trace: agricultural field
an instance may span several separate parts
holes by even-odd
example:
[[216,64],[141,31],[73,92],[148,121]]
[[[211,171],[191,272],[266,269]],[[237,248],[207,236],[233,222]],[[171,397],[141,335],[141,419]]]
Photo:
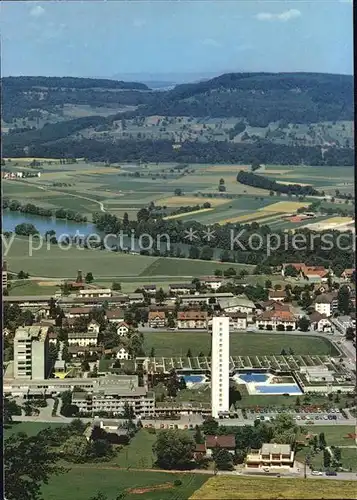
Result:
[[66,422],[60,423],[33,422],[14,422],[10,425],[4,427],[4,437],[5,439],[11,435],[22,432],[26,433],[29,436],[34,436],[38,434],[42,430],[49,427],[53,428],[58,427],[62,427],[60,426],[66,425]]
[[[293,213],[300,207],[310,203],[313,198],[309,198],[306,202],[293,201],[285,196],[269,196],[269,191],[237,183],[236,176],[238,171],[248,169],[248,165],[229,165],[191,164],[178,169],[174,163],[105,165],[100,163],[87,163],[79,159],[76,163],[60,164],[54,159],[41,160],[41,177],[3,181],[4,195],[12,199],[19,199],[52,209],[65,208],[80,212],[91,220],[93,212],[106,211],[122,217],[126,211],[131,219],[136,217],[137,211],[153,202],[158,206],[165,207],[163,216],[170,217],[172,211],[182,206],[189,207],[209,202],[212,208],[174,216],[181,221],[195,220],[205,224],[226,223],[251,223],[255,221],[269,225],[276,222],[281,222],[281,229],[290,228],[289,222],[279,220],[284,214]],[[294,183],[312,186],[334,196],[336,190],[346,193],[353,192],[354,171],[352,167],[320,167],[267,165],[257,172],[285,184]],[[6,163],[6,167],[12,171],[35,171],[23,157]],[[223,194],[218,191],[218,185],[223,178],[226,190]],[[270,219],[263,220],[260,210],[269,213]],[[182,196],[174,195],[176,189],[181,189]],[[224,196],[232,194],[236,198],[230,199]]]
[[224,263],[213,261],[201,261],[197,260],[143,256],[105,251],[79,249],[75,247],[63,250],[55,244],[48,247],[43,244],[39,250],[33,250],[31,256],[30,240],[25,238],[15,238],[9,249],[3,253],[8,263],[8,270],[17,274],[21,269],[29,273],[31,277],[72,278],[76,276],[79,268],[85,273],[92,272],[95,279],[105,278],[128,277],[147,277],[149,284],[154,276],[189,278],[196,276],[213,274],[215,269],[223,270],[233,266],[238,271],[244,269],[251,272],[254,266],[239,264]]
[[[328,340],[320,337],[312,337],[287,334],[287,335],[263,333],[248,333],[236,332],[230,336],[230,356],[259,356],[280,355],[283,348],[287,352],[292,349],[295,355],[336,355],[337,351]],[[211,348],[211,337],[210,333],[202,331],[177,331],[175,332],[152,332],[144,334],[144,351],[149,353],[153,347],[155,351],[155,356],[174,357],[186,356],[188,349],[190,349],[193,356],[198,356],[201,351],[206,356],[208,356]]]
[[338,498],[342,500],[356,498],[355,487],[355,481],[336,481],[328,479],[309,479],[307,485],[306,480],[298,478],[275,478],[263,477],[255,478],[227,476],[216,476],[211,478],[197,491],[190,498],[190,500],[213,500],[218,498],[221,500],[272,500],[279,498],[286,500],[298,500],[302,498],[306,500],[334,499]]

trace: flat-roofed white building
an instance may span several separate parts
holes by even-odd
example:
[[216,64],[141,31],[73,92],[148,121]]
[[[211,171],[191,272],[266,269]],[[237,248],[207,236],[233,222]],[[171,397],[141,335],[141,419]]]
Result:
[[217,419],[220,414],[229,412],[229,326],[230,318],[226,316],[216,316],[212,318],[212,347],[211,370],[211,398],[212,416]]
[[79,290],[78,295],[78,296],[82,298],[97,297],[111,297],[112,295],[112,290],[108,288],[99,289],[91,288],[92,289],[87,289]]
[[48,336],[48,327],[30,326],[28,327],[21,327],[16,330],[14,340],[14,378],[19,379],[34,380],[47,378],[49,375],[48,350],[49,341]]
[[85,332],[69,332],[68,335],[68,344],[69,346],[73,345],[82,346],[82,347],[87,346],[96,346],[98,341],[98,332],[92,331],[87,331]]
[[250,450],[246,458],[246,468],[250,468],[250,469],[266,467],[292,468],[294,464],[294,453],[289,444],[264,443],[260,450]]

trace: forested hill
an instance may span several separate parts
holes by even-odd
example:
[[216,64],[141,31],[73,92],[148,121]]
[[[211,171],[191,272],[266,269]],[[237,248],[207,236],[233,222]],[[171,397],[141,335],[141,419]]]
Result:
[[142,83],[134,82],[128,82],[106,79],[85,78],[73,77],[56,77],[34,76],[20,76],[18,77],[6,77],[2,78],[2,84],[5,89],[19,90],[26,91],[37,88],[50,89],[58,88],[64,90],[98,88],[104,89],[149,90],[148,86]]
[[353,76],[305,73],[230,73],[200,83],[179,85],[159,97],[153,104],[145,106],[136,110],[135,114],[173,116],[185,116],[204,117],[209,116],[214,118],[229,117],[237,117],[244,118],[249,125],[257,127],[266,127],[269,123],[281,120],[291,123],[313,123],[325,121],[353,120]]

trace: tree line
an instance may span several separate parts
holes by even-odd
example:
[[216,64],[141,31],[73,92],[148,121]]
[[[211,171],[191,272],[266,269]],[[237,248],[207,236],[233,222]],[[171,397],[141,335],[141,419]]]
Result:
[[87,217],[77,212],[67,209],[60,208],[56,210],[48,209],[41,207],[39,207],[31,203],[28,203],[23,205],[17,200],[10,200],[5,197],[2,201],[2,206],[3,210],[9,209],[11,211],[18,211],[18,212],[31,214],[39,216],[50,217],[54,217],[59,219],[63,219],[80,223],[87,223]]
[[301,163],[317,166],[329,165],[334,166],[345,166],[354,165],[354,150],[339,148],[336,154],[329,155],[328,151],[322,156],[321,147],[303,146],[293,146],[274,144],[266,140],[262,139],[250,144],[219,141],[204,142],[194,141],[186,141],[175,147],[175,143],[170,140],[141,140],[123,139],[113,142],[78,137],[74,138],[69,136],[79,133],[82,129],[103,124],[105,119],[101,117],[88,117],[50,125],[42,129],[3,137],[3,154],[10,157],[24,157],[24,147],[29,157],[84,158],[90,161],[97,161],[114,163],[123,161],[136,162],[213,163],[250,164],[255,159],[262,164],[296,165]]
[[237,175],[237,181],[242,184],[251,186],[272,191],[289,195],[304,196],[316,196],[320,194],[316,189],[311,186],[303,186],[299,184],[280,184],[274,180],[268,178],[261,175],[254,174],[253,172],[249,172],[241,170]]

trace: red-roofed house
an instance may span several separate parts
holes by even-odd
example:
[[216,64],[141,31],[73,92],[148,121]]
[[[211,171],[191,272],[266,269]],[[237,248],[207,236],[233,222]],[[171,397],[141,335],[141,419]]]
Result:
[[256,327],[262,330],[296,330],[296,319],[294,315],[291,311],[281,310],[275,310],[265,311],[256,319]]
[[124,336],[128,334],[130,328],[128,324],[124,322],[122,322],[117,325],[117,334],[120,336]]
[[234,433],[229,435],[221,435],[217,436],[211,435],[207,435],[205,441],[206,452],[207,456],[211,456],[213,449],[219,448],[224,449],[233,454],[235,453],[235,448],[236,444],[235,441],[235,437]]
[[166,323],[166,315],[164,311],[149,311],[148,318],[148,324],[150,328],[157,328],[164,327]]

